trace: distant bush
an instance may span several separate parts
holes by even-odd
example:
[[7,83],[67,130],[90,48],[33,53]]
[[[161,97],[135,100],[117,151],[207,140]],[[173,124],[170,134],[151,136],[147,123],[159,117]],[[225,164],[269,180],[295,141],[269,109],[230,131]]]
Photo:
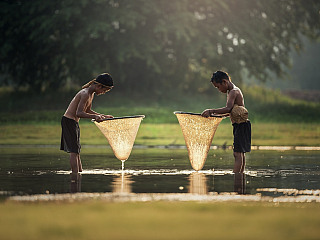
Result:
[[297,100],[282,94],[280,91],[267,89],[256,86],[252,87],[245,87],[243,90],[245,97],[246,106],[249,110],[250,114],[250,118],[255,121],[260,122],[319,122],[320,118],[320,110],[319,112],[320,103],[309,102],[302,100]]

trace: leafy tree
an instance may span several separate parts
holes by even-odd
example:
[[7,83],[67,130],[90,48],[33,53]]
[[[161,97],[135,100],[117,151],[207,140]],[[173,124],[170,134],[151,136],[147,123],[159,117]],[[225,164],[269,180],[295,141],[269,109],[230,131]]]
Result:
[[285,72],[282,66],[290,66],[289,52],[293,49],[300,51],[303,47],[300,37],[304,35],[312,39],[319,39],[319,16],[320,2],[316,0],[272,0],[268,1],[252,0],[179,0],[175,1],[139,0],[76,0],[53,1],[31,0],[17,1],[9,0],[0,2],[0,30],[1,34],[0,47],[1,71],[3,82],[18,85],[27,85],[38,91],[48,88],[58,89],[67,82],[76,83],[84,83],[102,72],[110,72],[115,79],[117,88],[124,91],[158,92],[158,90],[196,87],[200,91],[206,88],[211,72],[218,69],[227,70],[235,81],[241,82],[241,72],[245,69],[253,76],[264,82],[270,71],[283,78]]

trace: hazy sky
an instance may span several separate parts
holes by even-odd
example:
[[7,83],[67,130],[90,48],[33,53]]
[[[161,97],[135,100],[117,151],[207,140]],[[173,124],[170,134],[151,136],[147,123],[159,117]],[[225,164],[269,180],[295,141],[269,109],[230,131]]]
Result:
[[303,89],[320,90],[320,42],[310,42],[307,40],[305,40],[306,45],[304,51],[300,53],[293,52],[292,55],[293,63],[293,67],[289,71],[292,79],[290,81],[289,79],[284,81],[275,79],[274,81],[268,81],[266,86],[276,89]]

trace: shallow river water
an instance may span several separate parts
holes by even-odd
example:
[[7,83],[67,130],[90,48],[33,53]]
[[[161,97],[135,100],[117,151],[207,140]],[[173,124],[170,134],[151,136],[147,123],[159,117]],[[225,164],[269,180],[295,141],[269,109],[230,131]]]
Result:
[[230,193],[252,195],[259,193],[263,196],[276,196],[306,190],[320,190],[320,151],[270,151],[254,150],[246,155],[246,169],[244,174],[232,174],[233,162],[232,150],[210,150],[205,164],[202,170],[198,172],[194,171],[191,167],[186,149],[134,148],[122,171],[120,162],[114,155],[110,148],[87,148],[83,147],[81,155],[83,171],[80,175],[70,175],[69,155],[54,148],[0,148],[0,198],[5,199],[10,196],[22,196],[40,194],[50,194],[73,193],[77,192],[86,193],[189,193],[204,195],[213,194]]

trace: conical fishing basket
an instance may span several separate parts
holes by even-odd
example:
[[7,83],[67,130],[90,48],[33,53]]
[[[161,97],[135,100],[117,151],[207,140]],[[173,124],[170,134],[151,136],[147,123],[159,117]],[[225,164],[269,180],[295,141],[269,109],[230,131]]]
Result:
[[95,124],[100,130],[104,135],[108,141],[115,155],[119,160],[124,161],[128,159],[132,150],[134,143],[140,124],[142,120],[145,116],[140,114],[139,116],[117,117],[118,118],[106,119],[101,122],[94,121]]
[[206,160],[213,138],[217,128],[224,117],[218,116],[210,117],[206,118],[201,116],[201,114],[184,112],[173,112],[177,117],[182,130],[185,141],[188,151],[190,162],[194,170],[198,171],[202,169]]

